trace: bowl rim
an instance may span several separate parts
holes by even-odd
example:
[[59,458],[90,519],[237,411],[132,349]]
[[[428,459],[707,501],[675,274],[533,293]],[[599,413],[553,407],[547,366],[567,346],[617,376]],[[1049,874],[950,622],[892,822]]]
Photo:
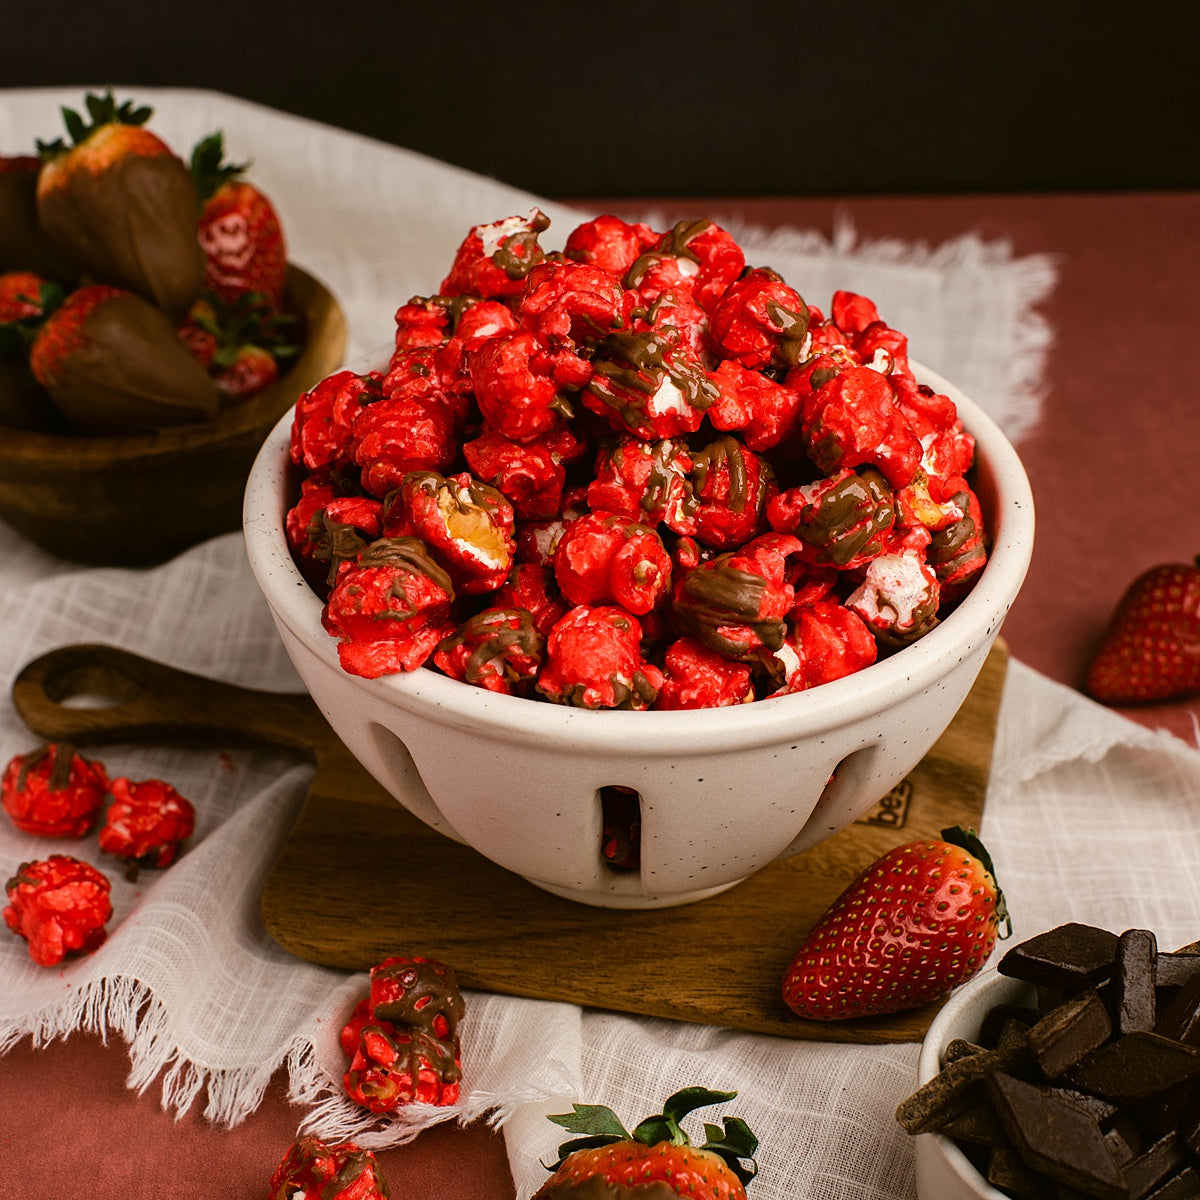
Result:
[[[974,588],[947,618],[919,640],[863,670],[813,689],[726,708],[673,711],[586,710],[478,689],[427,668],[368,680],[341,670],[335,641],[320,624],[321,602],[294,565],[284,534],[285,499],[282,493],[292,469],[288,452],[293,412],[285,413],[267,436],[249,474],[244,497],[243,530],[250,567],[275,618],[351,686],[396,707],[415,712],[436,709],[440,720],[454,719],[497,735],[528,736],[533,717],[538,739],[567,737],[576,748],[611,748],[614,738],[638,747],[638,753],[721,752],[812,736],[880,711],[899,688],[906,693],[929,688],[980,645],[993,639],[1026,574],[1032,551],[1035,516],[1031,488],[1018,454],[995,422],[966,395],[935,372],[913,362],[916,376],[955,401],[965,426],[975,438],[977,463],[985,461],[996,492],[996,511],[990,514],[990,559]],[[357,373],[378,368],[378,353],[343,367]]]
[[270,420],[273,425],[282,405],[286,405],[285,416],[294,405],[296,380],[311,373],[314,361],[344,357],[347,326],[340,304],[327,286],[307,270],[290,261],[286,264],[285,294],[295,312],[311,324],[318,300],[325,305],[325,328],[307,336],[305,345],[284,374],[266,389],[244,401],[226,406],[212,420],[132,434],[54,433],[0,424],[0,461],[38,461],[48,469],[68,471],[90,461],[109,462],[115,457],[126,459],[164,455],[183,450],[191,452],[216,445],[258,429]]

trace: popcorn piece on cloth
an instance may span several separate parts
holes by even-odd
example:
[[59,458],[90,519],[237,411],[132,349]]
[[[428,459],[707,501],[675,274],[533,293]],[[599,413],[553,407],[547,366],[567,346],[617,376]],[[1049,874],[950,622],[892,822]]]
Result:
[[466,1008],[453,969],[444,963],[418,956],[389,958],[371,969],[370,995],[357,1004],[340,1035],[340,1044],[352,1060],[343,1080],[346,1092],[354,1102],[375,1113],[391,1112],[405,1104],[418,1103],[449,1106],[458,1100],[462,1075],[460,1047],[457,1028]]
[[7,905],[3,911],[4,920],[12,931],[27,940],[30,955],[40,966],[55,966],[71,953],[90,953],[99,947],[107,937],[106,925],[112,914],[109,879],[91,865],[68,855],[51,855],[45,860],[22,863],[6,884]]
[[8,764],[0,781],[0,802],[16,827],[25,833],[54,837],[82,837],[94,826],[108,791],[108,778],[103,764],[85,758],[66,742],[51,742],[28,754],[15,756]]
[[375,1155],[350,1141],[329,1145],[315,1135],[307,1135],[298,1139],[289,1149],[271,1177],[267,1200],[388,1200],[388,1190],[379,1170]]
[[160,780],[134,782],[122,777],[113,780],[111,786],[113,800],[99,834],[99,848],[135,867],[165,868],[175,861],[181,844],[194,831],[195,811],[191,802],[179,794],[173,786]]
[[577,604],[554,626],[547,640],[546,659],[537,683],[537,691],[552,702],[591,709],[645,710],[653,704],[662,683],[662,671],[642,657],[642,626],[634,615],[615,605],[590,606]]
[[416,669],[430,657],[441,640],[455,630],[450,611],[454,600],[453,584],[447,572],[434,561],[424,543],[413,537],[382,538],[368,546],[356,563],[344,563],[321,616],[326,631],[339,638],[339,661],[347,672],[367,678]]

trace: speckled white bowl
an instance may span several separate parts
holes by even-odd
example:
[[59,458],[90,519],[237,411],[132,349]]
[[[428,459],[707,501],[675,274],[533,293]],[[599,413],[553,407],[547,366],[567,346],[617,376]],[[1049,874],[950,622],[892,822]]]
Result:
[[[319,624],[322,605],[293,564],[283,532],[294,481],[287,455],[291,415],[282,418],[263,446],[249,478],[244,505],[244,531],[249,560],[289,654],[314,699],[345,743],[377,780],[422,821],[550,892],[598,906],[646,908],[697,901],[731,886],[774,860],[808,848],[854,821],[908,774],[946,728],[970,689],[1028,570],[1035,520],[1030,487],[1018,456],[996,425],[954,386],[918,366],[916,376],[955,400],[977,446],[976,487],[993,541],[990,561],[975,587],[957,610],[921,640],[867,669],[809,691],[730,708],[675,712],[589,711],[492,693],[425,669],[371,681],[346,674],[339,666],[335,642]],[[614,870],[601,858],[601,787],[631,787],[641,796],[641,867],[635,872]]]
[[[984,1018],[990,1010],[1000,1004],[1029,1004],[1036,998],[1036,990],[1023,981],[1001,975],[992,967],[961,988],[945,1003],[932,1023],[923,1042],[918,1062],[918,1086],[922,1086],[939,1073],[941,1058],[947,1044],[955,1038],[977,1041]],[[988,1183],[953,1140],[940,1134],[929,1133],[916,1136],[916,1175],[919,1200],[1009,1200],[1008,1196]]]

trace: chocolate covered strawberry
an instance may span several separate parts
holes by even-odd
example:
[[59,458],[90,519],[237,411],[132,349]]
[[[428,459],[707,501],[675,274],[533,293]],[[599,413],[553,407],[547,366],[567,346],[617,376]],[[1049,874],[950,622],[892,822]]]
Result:
[[1168,700],[1200,694],[1200,558],[1190,563],[1172,563],[1151,568],[1136,578],[1120,600],[1086,674],[1085,689],[1095,700],[1112,705],[1130,705]]
[[29,270],[59,280],[73,280],[76,275],[38,225],[36,191],[42,163],[38,156],[30,155],[0,156],[0,271]]
[[196,144],[191,157],[191,169],[202,208],[197,233],[205,258],[204,288],[230,304],[245,293],[261,293],[276,309],[282,304],[286,269],[286,247],[280,219],[270,199],[260,190],[242,177],[247,164],[231,164],[224,161],[223,135],[218,132]]
[[196,238],[198,199],[190,171],[163,140],[144,127],[152,110],[126,102],[118,106],[110,92],[103,96],[88,94],[86,102],[90,123],[72,109],[62,110],[71,142],[38,143],[43,162],[37,185],[37,211],[40,226],[56,247],[83,273],[134,292],[172,314],[184,314],[200,290],[206,262]]
[[991,953],[1002,924],[1008,927],[1007,911],[987,852],[973,831],[956,827],[942,831],[941,838],[904,844],[889,851],[859,875],[834,902],[801,945],[783,977],[783,999],[799,1016],[812,1020],[829,1021],[885,1014],[916,1008],[940,998],[978,973]]
[[573,1113],[552,1116],[548,1119],[581,1137],[561,1145],[552,1175],[535,1194],[532,1200],[583,1200],[619,1200],[645,1194],[648,1200],[676,1195],[698,1200],[745,1200],[745,1186],[756,1174],[757,1139],[741,1118],[725,1116],[722,1128],[705,1123],[706,1142],[694,1146],[679,1123],[695,1109],[734,1099],[736,1092],[719,1092],[693,1087],[676,1092],[665,1102],[663,1112],[641,1122],[632,1132],[627,1131],[609,1107],[573,1104]]
[[137,294],[106,284],[95,284],[75,290],[42,325],[31,346],[30,365],[35,379],[45,388],[60,411],[81,428],[109,432],[137,431],[208,419],[216,414],[219,396],[214,383],[178,337],[175,327],[163,312]]

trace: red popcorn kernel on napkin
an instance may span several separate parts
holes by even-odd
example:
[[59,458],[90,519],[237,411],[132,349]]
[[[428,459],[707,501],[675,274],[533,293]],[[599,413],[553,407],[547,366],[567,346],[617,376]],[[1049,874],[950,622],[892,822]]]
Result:
[[3,911],[4,921],[13,932],[27,940],[30,955],[40,966],[55,966],[71,953],[90,953],[100,946],[107,936],[105,927],[112,914],[109,879],[91,865],[67,855],[51,855],[47,859],[23,863],[5,885],[8,904]]
[[350,1142],[329,1145],[313,1134],[300,1138],[291,1146],[273,1174],[269,1183],[268,1200],[388,1200],[388,1191],[374,1154]]
[[0,781],[0,802],[16,827],[25,833],[54,837],[82,837],[94,826],[108,791],[107,774],[102,764],[86,759],[66,742],[48,744],[27,754],[15,756],[8,764]]
[[360,1106],[381,1114],[415,1102],[447,1107],[457,1102],[462,1075],[461,1054],[457,1028],[466,1008],[452,967],[438,961],[417,956],[387,958],[371,970],[370,994],[358,1003],[340,1034],[340,1044],[351,1060],[343,1081],[347,1095]]
[[[717,707],[814,687],[860,669],[920,638],[964,598],[987,563],[990,541],[971,482],[975,448],[952,399],[913,377],[906,336],[888,325],[868,296],[837,290],[826,316],[769,266],[749,264],[733,236],[709,220],[683,220],[664,232],[604,215],[575,226],[561,253],[541,244],[549,221],[537,210],[471,228],[436,296],[412,298],[395,310],[395,345],[384,373],[339,373],[298,399],[290,451],[300,475],[285,525],[292,556],[318,598],[345,671],[369,677],[427,667],[461,682],[534,700],[594,708]],[[527,607],[546,650],[534,656],[525,623],[502,612]],[[690,689],[681,675],[685,659],[704,676]],[[379,549],[390,541],[408,545],[404,555]],[[706,666],[684,639],[703,644]]]
[[194,832],[195,807],[169,784],[159,780],[134,782],[122,777],[113,780],[111,786],[113,800],[99,835],[99,848],[126,862],[135,871],[140,867],[166,868],[176,859],[181,843]]

